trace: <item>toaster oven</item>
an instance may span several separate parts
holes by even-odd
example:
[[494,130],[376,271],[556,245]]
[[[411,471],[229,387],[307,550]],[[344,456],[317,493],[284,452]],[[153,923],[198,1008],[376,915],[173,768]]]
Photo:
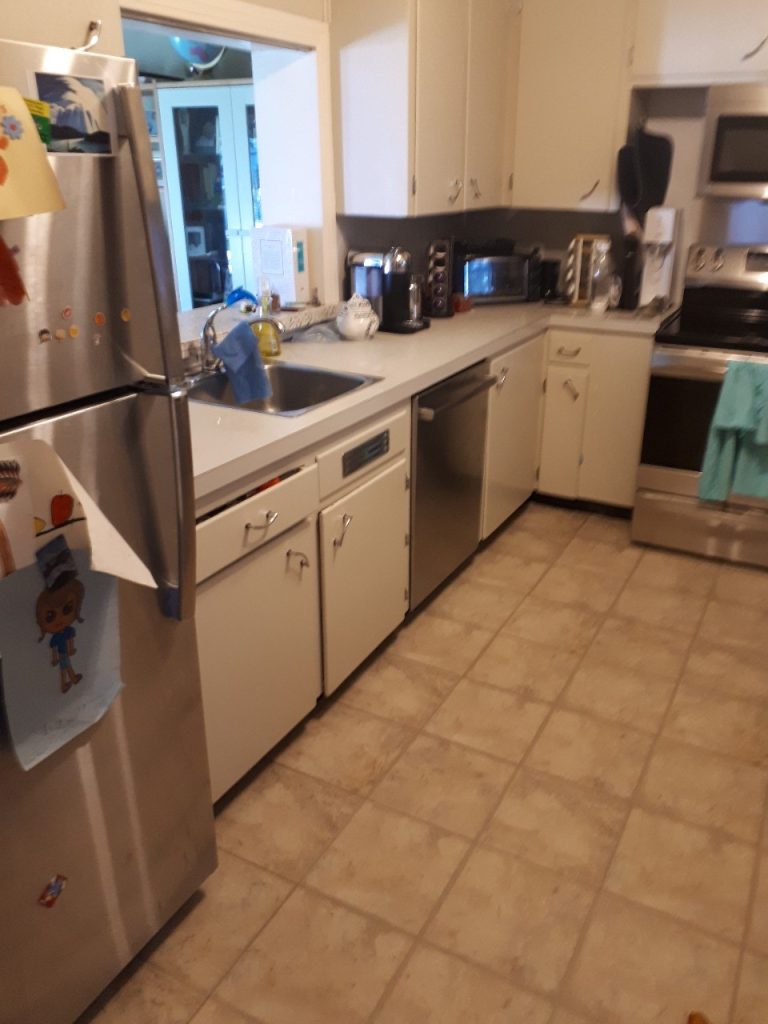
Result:
[[491,303],[536,301],[541,298],[541,263],[538,250],[527,252],[514,250],[514,243],[508,242],[487,243],[483,245],[470,245],[456,242],[454,248],[454,267],[453,290],[471,299],[476,303]]

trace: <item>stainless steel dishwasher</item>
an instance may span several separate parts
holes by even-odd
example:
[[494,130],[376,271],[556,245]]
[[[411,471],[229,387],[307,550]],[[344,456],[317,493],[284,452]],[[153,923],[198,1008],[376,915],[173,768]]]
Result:
[[442,582],[473,553],[479,543],[488,392],[496,379],[487,374],[484,364],[477,364],[422,392],[413,398],[413,427],[410,609],[415,608]]

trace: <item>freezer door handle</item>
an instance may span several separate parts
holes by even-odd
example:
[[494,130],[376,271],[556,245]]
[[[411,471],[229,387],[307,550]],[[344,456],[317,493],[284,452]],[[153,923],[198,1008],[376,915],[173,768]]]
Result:
[[174,297],[176,293],[171,253],[164,222],[140,90],[136,86],[120,85],[117,90],[120,132],[127,137],[132,159],[150,262],[166,380],[171,384],[183,383],[184,375]]
[[169,571],[167,579],[160,583],[160,607],[165,616],[181,620],[191,618],[194,614],[196,587],[196,529],[194,511],[194,476],[191,446],[191,432],[188,397],[185,390],[179,389],[172,392],[170,396],[174,461],[174,485],[176,504],[176,541],[178,548],[175,566]]

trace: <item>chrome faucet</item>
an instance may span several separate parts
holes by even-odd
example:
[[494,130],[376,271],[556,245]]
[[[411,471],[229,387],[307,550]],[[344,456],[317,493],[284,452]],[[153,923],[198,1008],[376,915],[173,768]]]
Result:
[[203,372],[208,372],[216,369],[221,365],[221,361],[213,354],[212,347],[217,341],[217,337],[214,322],[217,315],[223,310],[227,308],[226,304],[220,304],[209,313],[201,330],[200,338],[202,349],[202,368]]

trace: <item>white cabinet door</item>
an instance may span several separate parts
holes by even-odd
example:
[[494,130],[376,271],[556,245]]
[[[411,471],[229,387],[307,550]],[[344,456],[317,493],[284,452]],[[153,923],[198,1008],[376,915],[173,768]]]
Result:
[[500,206],[502,202],[503,156],[506,121],[507,75],[517,72],[509,66],[512,11],[509,0],[471,0],[470,9],[464,184],[464,209]]
[[465,147],[465,124],[467,97],[467,43],[468,13],[466,0],[417,0],[417,27],[415,212],[420,215],[445,212],[463,207]]
[[542,492],[568,498],[579,497],[579,477],[585,416],[588,399],[589,371],[585,368],[580,368],[550,364],[547,374],[544,415],[539,471],[539,488]]
[[768,69],[768,4],[763,0],[733,0],[729,4],[718,0],[642,0],[638,5],[632,69],[633,78],[708,83],[713,80],[737,80],[766,73]]
[[613,185],[616,153],[625,133],[628,98],[627,73],[626,0],[525,0],[522,13],[519,80],[514,154],[513,205],[517,207],[607,210],[617,205]]
[[327,694],[333,692],[347,677],[401,622],[407,610],[408,564],[409,493],[406,489],[406,461],[401,457],[391,466],[320,512],[324,651],[324,687]]
[[634,506],[637,471],[640,459],[653,339],[636,336],[593,335],[591,339],[593,352],[590,370],[588,401],[586,407],[582,448],[583,458],[579,477],[578,496],[583,499],[628,507]]
[[197,590],[196,620],[207,744],[213,794],[216,800],[313,709],[321,691],[321,652],[316,517],[312,517],[266,546],[241,559],[205,581]]
[[488,421],[483,501],[482,538],[486,538],[506,520],[536,490],[540,415],[543,395],[542,390],[545,334],[543,334],[495,358],[490,364],[490,373],[498,378],[496,385],[489,394]]

